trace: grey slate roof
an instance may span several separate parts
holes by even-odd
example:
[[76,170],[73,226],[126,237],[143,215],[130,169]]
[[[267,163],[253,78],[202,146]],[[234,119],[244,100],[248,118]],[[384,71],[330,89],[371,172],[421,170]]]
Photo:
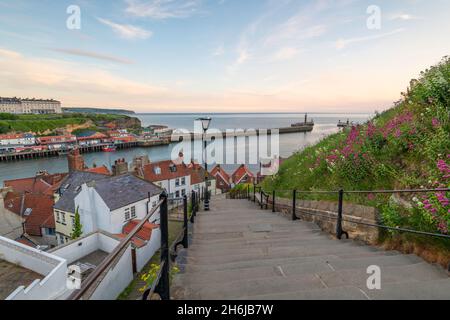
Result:
[[148,198],[148,194],[155,196],[160,194],[164,191],[154,184],[139,178],[131,174],[127,174],[119,176],[113,177],[108,177],[105,179],[95,182],[94,188],[104,201],[111,211],[127,206],[131,204]]
[[75,212],[75,205],[74,200],[81,190],[82,184],[88,184],[93,187],[102,198],[111,211],[124,207],[128,205],[147,198],[150,191],[151,196],[160,194],[163,190],[152,183],[141,179],[129,174],[114,177],[88,172],[76,171],[71,173],[65,178],[61,184],[61,197],[54,207],[56,210],[60,210],[68,212]]

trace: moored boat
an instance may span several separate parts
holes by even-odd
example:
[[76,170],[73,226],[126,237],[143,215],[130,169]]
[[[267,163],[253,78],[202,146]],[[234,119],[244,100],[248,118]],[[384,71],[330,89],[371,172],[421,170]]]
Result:
[[106,152],[113,152],[117,151],[117,147],[113,145],[110,145],[103,147],[103,151]]

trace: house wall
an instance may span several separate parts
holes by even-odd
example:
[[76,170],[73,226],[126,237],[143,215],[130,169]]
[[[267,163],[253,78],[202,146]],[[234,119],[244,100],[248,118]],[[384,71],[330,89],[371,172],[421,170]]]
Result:
[[11,293],[6,300],[47,300],[54,299],[64,291],[66,287],[66,278],[67,264],[66,260],[49,253],[43,252],[0,236],[0,250],[1,258],[11,263],[19,265],[27,269],[43,275],[43,279],[34,281],[31,285],[27,287],[21,286]]
[[147,264],[154,255],[159,249],[161,246],[161,233],[159,228],[157,229],[152,230],[152,235],[150,240],[147,244],[147,245],[141,248],[137,248],[136,251],[136,263],[138,272],[142,271],[142,270]]
[[[185,190],[187,196],[191,190],[191,180],[190,176],[186,176],[178,178],[180,181],[180,185],[176,186],[176,179],[157,181],[153,183],[164,189],[168,193],[169,197],[175,197],[177,191],[179,191],[180,197],[182,197],[182,190]],[[185,184],[181,186],[181,182],[182,178],[185,178]]]
[[83,227],[83,234],[87,234],[99,230],[104,230],[108,232],[112,232],[111,230],[112,216],[110,210],[105,203],[98,193],[96,192],[94,188],[91,188],[84,184],[81,191],[74,200],[75,206],[79,208],[80,220]]
[[[130,245],[102,280],[100,284],[90,298],[90,300],[115,300],[126,287],[130,284],[133,279],[133,275],[131,251],[131,247]],[[51,253],[67,260],[69,265],[97,250],[101,250],[110,254],[120,242],[120,241],[102,232],[96,232],[78,240],[72,242],[67,245],[54,249]]]
[[109,271],[103,279],[93,294],[90,298],[90,300],[115,300],[132,281],[134,277],[132,265],[131,244],[120,257],[114,266]]
[[[138,202],[132,204],[128,206],[115,210],[111,212],[110,217],[111,221],[109,226],[99,224],[99,227],[103,230],[107,231],[113,234],[117,234],[122,233],[124,225],[128,222],[135,219],[142,220],[148,213],[147,204],[149,199],[145,199]],[[129,220],[125,220],[125,210],[132,207],[136,207],[136,218],[129,217],[131,218]],[[153,196],[150,200],[150,209],[152,208],[153,204],[157,204],[159,201],[159,196]]]
[[[58,244],[66,243],[61,241],[61,234],[64,238],[66,237],[70,239],[70,235],[72,234],[73,230],[73,218],[75,215],[75,213],[59,210],[54,209],[54,214],[55,224],[57,236],[57,240]],[[63,223],[62,217],[63,213],[65,216],[65,223]],[[59,220],[58,217],[58,212],[59,214]]]

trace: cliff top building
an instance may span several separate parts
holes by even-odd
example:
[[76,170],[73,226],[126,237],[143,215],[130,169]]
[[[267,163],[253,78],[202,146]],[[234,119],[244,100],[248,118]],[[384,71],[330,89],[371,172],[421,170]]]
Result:
[[4,97],[0,97],[0,113],[25,114],[58,114],[62,113],[61,102],[56,100],[50,99],[42,99],[28,98],[24,99],[15,97],[11,98]]

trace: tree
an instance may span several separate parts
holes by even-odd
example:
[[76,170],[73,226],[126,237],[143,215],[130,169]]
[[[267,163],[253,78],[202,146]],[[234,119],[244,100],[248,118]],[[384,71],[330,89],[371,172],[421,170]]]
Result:
[[73,231],[71,235],[72,240],[75,240],[81,237],[83,233],[81,221],[80,220],[79,207],[76,208],[76,209],[74,221]]

